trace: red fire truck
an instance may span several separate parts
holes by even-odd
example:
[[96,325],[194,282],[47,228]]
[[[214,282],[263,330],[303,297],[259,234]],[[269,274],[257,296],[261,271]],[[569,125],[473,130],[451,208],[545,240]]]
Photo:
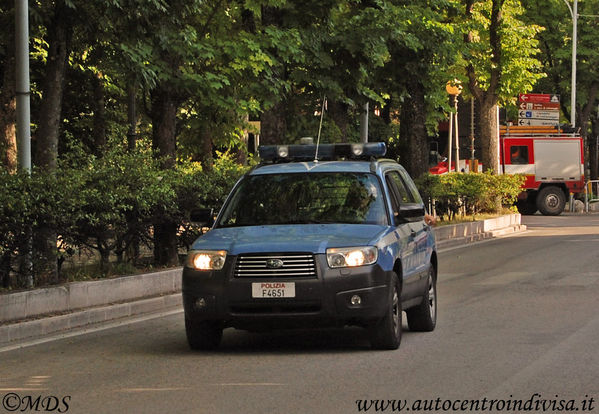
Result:
[[566,133],[553,127],[517,126],[509,126],[500,128],[500,141],[501,163],[504,174],[523,174],[527,177],[523,187],[523,191],[518,198],[517,206],[521,214],[533,214],[538,210],[544,215],[561,215],[570,194],[576,195],[584,191],[584,173],[583,144],[580,135],[572,133]]
[[[572,133],[566,133],[554,127],[538,126],[506,126],[500,128],[500,152],[502,172],[506,174],[522,174],[526,176],[526,180],[522,187],[523,189],[518,198],[517,207],[521,214],[529,215],[539,211],[544,215],[558,215],[562,213],[571,194],[576,196],[584,191],[585,182],[584,177],[583,143],[580,135]],[[429,171],[434,174],[447,173],[447,163],[440,163]]]

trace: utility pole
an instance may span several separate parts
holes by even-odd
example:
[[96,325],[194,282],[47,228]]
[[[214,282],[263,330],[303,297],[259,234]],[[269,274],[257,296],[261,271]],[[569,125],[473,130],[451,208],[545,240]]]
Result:
[[368,122],[369,108],[369,104],[368,102],[364,104],[361,116],[360,129],[360,140],[365,143],[368,142]]
[[30,90],[29,67],[29,38],[28,15],[28,0],[15,0],[15,12],[16,46],[15,50],[16,66],[16,108],[17,124],[16,131],[18,146],[18,158],[19,168],[27,171],[31,171],[31,142],[30,119]]
[[576,120],[576,72],[577,50],[577,31],[578,9],[578,0],[573,0],[573,6],[571,6],[567,0],[564,0],[569,10],[572,17],[572,60],[571,64],[572,68],[571,81],[571,124],[574,129]]
[[[15,0],[15,32],[16,45],[15,49],[16,71],[16,127],[18,158],[18,168],[23,171],[30,173],[32,168],[31,157],[30,103],[29,53],[29,34],[28,11],[28,0]],[[28,288],[33,287],[32,245],[32,234],[31,227],[28,227],[26,245],[23,257],[22,268],[23,277]]]

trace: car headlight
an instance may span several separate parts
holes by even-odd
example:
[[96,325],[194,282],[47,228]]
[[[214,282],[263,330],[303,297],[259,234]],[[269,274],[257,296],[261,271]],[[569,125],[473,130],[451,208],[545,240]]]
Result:
[[329,267],[333,268],[346,267],[354,267],[373,264],[377,261],[378,255],[378,251],[376,247],[368,246],[362,247],[336,248],[330,248],[326,250],[327,260]]
[[193,269],[200,270],[221,270],[224,266],[227,253],[225,250],[218,251],[204,250],[195,250],[189,252],[186,261],[186,266]]

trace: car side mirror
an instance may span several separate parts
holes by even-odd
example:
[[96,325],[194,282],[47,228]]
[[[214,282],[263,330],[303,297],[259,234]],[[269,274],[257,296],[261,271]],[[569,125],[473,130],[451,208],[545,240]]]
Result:
[[214,223],[214,218],[213,209],[203,208],[201,209],[195,209],[190,212],[190,220],[191,222],[203,225],[207,227],[211,227]]
[[395,222],[396,225],[402,224],[408,222],[414,222],[418,221],[423,220],[425,214],[425,210],[424,205],[420,204],[411,203],[401,204],[399,212],[394,212]]

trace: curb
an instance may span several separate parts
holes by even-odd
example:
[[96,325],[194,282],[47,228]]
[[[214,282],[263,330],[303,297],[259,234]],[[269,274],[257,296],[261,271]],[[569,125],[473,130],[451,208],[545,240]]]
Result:
[[[54,287],[0,295],[0,346],[8,346],[80,328],[89,328],[111,321],[182,308],[180,268],[165,271],[98,281],[76,282]],[[521,224],[521,214],[514,214],[486,220],[439,227],[434,229],[437,246],[439,251],[479,241],[498,237],[526,230],[526,226]]]
[[462,246],[466,244],[473,243],[485,240],[504,236],[515,233],[526,231],[528,226],[524,225],[512,225],[512,226],[505,228],[482,233],[479,233],[453,239],[449,239],[437,242],[438,251],[442,251],[450,248]]
[[434,229],[437,246],[439,251],[466,244],[507,235],[512,233],[524,231],[527,229],[526,225],[521,224],[521,214],[512,214],[503,216],[496,218],[439,227]]
[[106,322],[120,319],[178,308],[182,306],[182,300],[181,293],[169,295],[106,306],[97,307],[55,316],[47,316],[40,319],[29,320],[0,326],[0,346],[10,345],[16,342],[33,339],[79,328],[92,326]]

